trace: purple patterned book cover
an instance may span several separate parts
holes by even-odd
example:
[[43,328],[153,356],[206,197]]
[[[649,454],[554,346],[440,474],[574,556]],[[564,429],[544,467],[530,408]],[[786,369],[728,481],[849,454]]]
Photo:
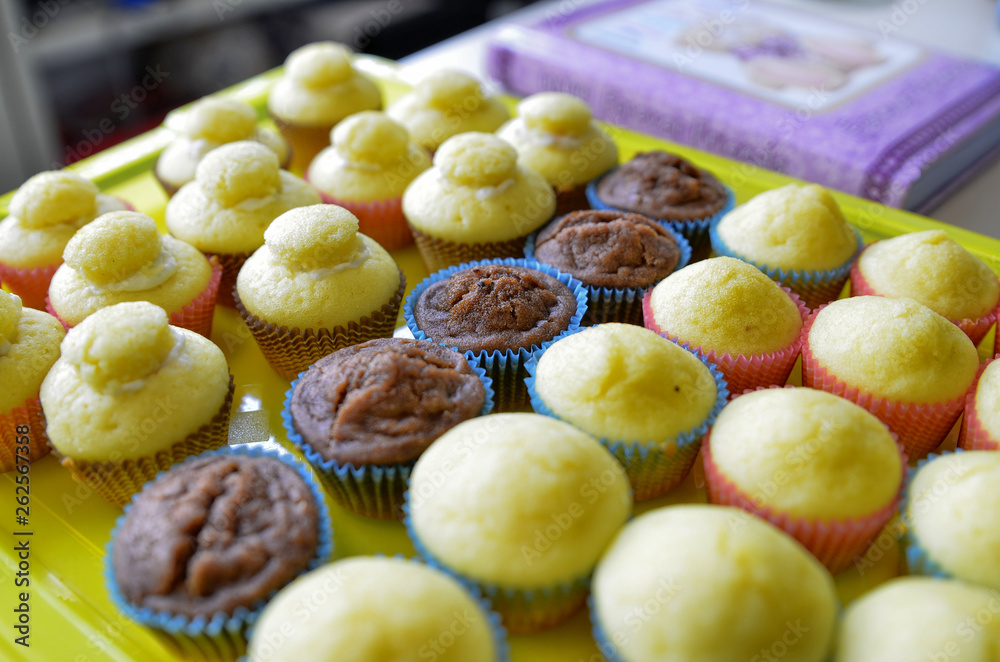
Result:
[[[488,72],[508,90],[522,96],[549,90],[568,91],[586,100],[600,119],[899,207],[925,206],[931,197],[926,190],[915,203],[912,188],[948,155],[976,153],[981,163],[992,148],[1000,118],[1000,70],[988,65],[932,52],[912,43],[780,6],[746,0],[612,0],[579,8],[569,0],[560,4],[540,23],[503,29],[490,45]],[[963,173],[937,174],[940,189]]]

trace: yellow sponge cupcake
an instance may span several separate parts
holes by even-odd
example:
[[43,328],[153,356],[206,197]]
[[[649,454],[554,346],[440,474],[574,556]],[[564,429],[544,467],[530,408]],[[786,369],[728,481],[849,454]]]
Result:
[[[355,557],[324,566],[294,581],[270,602],[255,625],[248,651],[248,662],[300,662],[304,660],[350,660],[354,662],[430,659],[440,662],[499,662],[507,657],[507,645],[494,613],[484,608],[458,581],[437,570],[402,558]],[[322,609],[315,609],[317,595],[324,595]],[[303,619],[302,613],[309,613],[311,618]]]
[[1000,566],[996,563],[1000,550],[1000,528],[994,519],[1000,511],[1000,454],[986,451],[967,451],[936,456],[921,465],[907,488],[907,502],[904,520],[908,522],[907,558],[911,573],[951,577],[984,586],[995,591],[1000,591]]
[[967,662],[993,662],[1000,651],[1000,602],[995,593],[957,581],[946,581],[917,577],[904,577],[892,581],[862,597],[847,608],[837,639],[835,662],[913,662],[917,660]]
[[846,568],[895,514],[904,475],[904,460],[892,435],[878,418],[854,403],[828,393],[805,388],[771,388],[736,397],[718,416],[703,451],[710,502],[740,507],[767,520],[797,539],[834,573]]
[[799,354],[801,330],[807,311],[798,298],[748,263],[729,257],[718,257],[692,264],[670,275],[647,293],[644,303],[644,320],[647,327],[704,355],[718,366],[725,376],[731,393],[735,395],[755,386],[784,385]]
[[619,534],[599,564],[593,582],[592,614],[598,645],[607,658],[631,662],[658,660],[708,660],[719,661],[780,659],[784,662],[823,662],[832,648],[837,615],[833,580],[823,567],[790,537],[766,523],[735,509],[702,504],[658,509],[633,520]]
[[412,92],[403,96],[389,106],[387,113],[407,128],[413,140],[433,153],[449,138],[465,132],[494,132],[509,119],[509,112],[497,99],[484,96],[480,83],[473,77],[461,71],[449,69],[442,69],[427,76],[417,84]]
[[[224,144],[240,141],[254,141],[267,147],[283,166],[287,166],[291,157],[290,149],[286,141],[273,130],[258,128],[256,111],[247,104],[232,98],[220,97],[207,97],[195,103],[175,120],[178,131],[178,137],[166,147],[158,158],[154,170],[154,174],[169,196],[177,192],[180,187],[194,179],[198,163],[211,151]],[[171,118],[167,119],[167,126],[171,125]]]
[[71,473],[116,505],[123,505],[147,481],[182,458],[226,443],[233,387],[224,355],[212,342],[190,331],[169,325],[164,309],[145,302],[127,302],[100,309],[70,331],[62,342],[60,356],[41,384],[40,397],[51,444]]
[[365,111],[347,118],[333,130],[331,146],[320,152],[309,167],[307,178],[321,193],[325,202],[345,207],[359,218],[360,230],[390,251],[402,248],[412,243],[413,239],[402,212],[402,195],[411,181],[432,165],[427,151],[413,143],[404,127],[384,114],[376,111]]
[[966,396],[958,446],[966,450],[1000,450],[1000,363],[991,359],[981,370],[974,387]]
[[219,147],[207,154],[197,167],[195,180],[187,184],[168,202],[165,215],[166,225],[171,234],[220,262],[222,268],[219,302],[233,306],[232,294],[238,272],[249,255],[264,243],[264,232],[276,217],[293,208],[317,204],[321,201],[318,193],[302,179],[280,169],[278,159],[270,149],[256,142],[240,141]]
[[522,256],[527,235],[545,224],[553,215],[555,208],[555,193],[542,175],[518,165],[516,152],[510,144],[493,135],[484,133],[464,133],[446,141],[434,157],[434,167],[418,176],[403,195],[403,211],[412,229],[427,268],[432,272],[445,267],[482,259]]
[[528,363],[528,385],[534,411],[566,421],[599,438],[625,467],[637,500],[649,499],[664,493],[682,481],[695,461],[705,430],[712,424],[726,400],[727,393],[722,376],[693,353],[646,329],[627,324],[607,323],[588,328],[559,340],[547,348],[537,360]]
[[628,517],[632,506],[627,481],[618,462],[592,437],[566,423],[533,414],[498,414],[462,422],[437,439],[419,458],[411,474],[407,523],[411,538],[424,557],[483,587],[512,633],[546,628],[569,616],[584,603],[588,577],[608,543]]
[[1000,283],[991,269],[940,229],[902,235],[874,243],[865,249],[852,270],[852,294],[857,295],[872,294],[896,298],[910,298],[923,304],[956,324],[978,345],[996,320],[998,302],[1000,298]]
[[358,232],[358,219],[347,210],[334,205],[321,204],[293,209],[278,217],[264,233],[264,245],[246,261],[237,278],[237,307],[272,367],[287,379],[292,379],[320,358],[341,348],[376,338],[392,336],[406,280],[390,255],[372,239]]
[[891,299],[870,295],[836,301],[814,313],[803,333],[803,384],[839,395],[860,404],[884,421],[899,439],[910,458],[919,458],[940,444],[962,411],[965,395],[975,378],[979,363],[975,346],[959,328],[925,306],[910,299]]
[[7,217],[0,222],[0,279],[10,291],[20,296],[24,305],[41,310],[45,308],[45,299],[51,278],[63,260],[62,254],[71,237],[82,227],[102,214],[131,208],[126,202],[101,193],[95,184],[71,171],[49,171],[40,173],[28,179],[11,198]]
[[39,388],[46,374],[59,356],[59,345],[64,335],[64,329],[55,318],[44,312],[23,308],[19,297],[0,290],[0,383],[4,384],[0,392],[0,472],[6,472],[39,459],[49,452],[38,395]]
[[590,107],[579,98],[561,92],[544,92],[527,97],[517,105],[518,116],[504,124],[496,134],[516,147],[520,165],[538,171],[554,188],[557,198],[556,216],[582,209],[589,209],[586,194],[586,185],[618,164],[617,144],[593,121]]
[[101,217],[82,229],[69,241],[64,252],[65,263],[54,274],[49,291],[49,309],[69,329],[97,310],[120,302],[149,301],[164,309],[170,316],[170,323],[210,336],[221,270],[194,247],[170,236],[160,236],[153,218],[137,212],[114,212]]
[[716,254],[740,258],[754,264],[769,276],[798,294],[810,308],[814,308],[839,297],[861,244],[860,236],[846,221],[837,203],[826,189],[814,184],[804,185],[791,184],[759,194],[713,223],[711,230],[712,246]]
[[331,129],[345,117],[364,110],[377,110],[382,107],[381,94],[374,82],[353,67],[351,51],[341,44],[330,42],[317,42],[301,47],[290,54],[285,63],[285,72],[270,91],[268,98],[268,110],[281,132],[292,146],[292,162],[290,167],[297,172],[304,171],[319,151],[329,144]]

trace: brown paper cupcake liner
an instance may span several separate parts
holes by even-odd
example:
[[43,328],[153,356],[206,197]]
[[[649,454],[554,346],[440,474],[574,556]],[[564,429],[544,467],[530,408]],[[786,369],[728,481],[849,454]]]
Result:
[[[37,396],[27,400],[20,406],[0,415],[0,472],[7,472],[15,469],[17,464],[18,446],[27,446],[27,454],[20,453],[22,459],[26,457],[29,463],[34,462],[48,454],[50,450],[45,430],[45,419]],[[22,428],[22,432],[18,432],[18,428]]]
[[415,242],[402,210],[402,196],[386,200],[367,202],[356,202],[339,199],[320,191],[320,195],[323,202],[343,207],[355,215],[359,221],[359,231],[373,239],[388,251],[395,251],[408,247]]
[[561,216],[574,211],[585,210],[590,210],[590,205],[586,194],[587,182],[576,186],[568,187],[554,187],[556,198],[556,210],[553,218]]
[[337,326],[330,329],[291,329],[269,323],[249,312],[241,301],[236,287],[233,292],[236,307],[255,339],[265,358],[280,376],[290,381],[319,359],[341,348],[378,338],[392,337],[406,284],[405,275],[400,271],[400,284],[393,298],[378,309],[356,321],[351,321],[345,326]]
[[976,450],[995,451],[1000,450],[1000,440],[995,439],[991,433],[985,429],[977,413],[976,398],[979,382],[985,369],[995,359],[990,359],[980,367],[975,380],[966,396],[964,408],[964,416],[962,420],[957,446],[965,450]]
[[304,173],[312,161],[321,150],[330,145],[330,133],[335,124],[321,125],[300,125],[272,116],[274,122],[281,134],[290,145],[291,153],[288,169],[300,173]]
[[49,265],[27,269],[21,269],[0,263],[0,281],[14,294],[20,297],[24,306],[45,311],[47,294],[50,282],[60,264]]
[[75,478],[103,496],[107,501],[120,508],[127,504],[135,493],[139,492],[145,483],[153,479],[157,474],[189,456],[227,445],[230,414],[235,388],[234,381],[231,375],[227,394],[218,412],[210,421],[177,443],[150,456],[113,461],[97,461],[77,460],[54,453],[61,458],[61,463]]
[[233,293],[239,271],[251,253],[226,254],[222,253],[206,253],[206,257],[210,260],[215,259],[221,267],[221,277],[218,287],[217,304],[231,308],[235,308],[235,302],[233,298]]
[[424,233],[411,225],[410,228],[427,269],[431,273],[447,267],[474,261],[505,257],[523,258],[527,235],[502,242],[474,243],[465,244],[440,239]]

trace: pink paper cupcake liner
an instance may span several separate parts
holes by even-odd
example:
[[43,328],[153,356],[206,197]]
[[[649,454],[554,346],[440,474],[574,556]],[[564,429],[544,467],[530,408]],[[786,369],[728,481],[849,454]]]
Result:
[[222,253],[205,253],[206,257],[211,261],[215,259],[221,266],[221,275],[216,304],[235,309],[235,302],[233,298],[233,293],[239,271],[251,253],[226,254]]
[[[215,307],[219,291],[222,273],[222,268],[217,259],[213,256],[209,258],[212,271],[208,284],[191,302],[169,316],[169,324],[190,330],[210,338]],[[46,296],[45,301],[45,310],[59,321],[67,332],[73,327],[61,318],[52,307],[50,300]]]
[[361,202],[347,201],[333,197],[319,190],[320,197],[325,203],[340,206],[353,213],[359,219],[359,231],[373,239],[389,252],[408,247],[415,242],[402,210],[402,197],[372,202]]
[[[725,377],[731,393],[736,394],[760,386],[776,385],[780,386],[785,384],[799,356],[802,343],[801,335],[788,346],[775,352],[747,356],[742,354],[734,356],[729,353],[719,355],[713,350],[705,351],[700,347],[691,347],[689,343],[668,335],[655,322],[651,305],[652,288],[643,297],[643,308],[644,326],[658,334],[676,342],[680,345],[704,356],[718,367]],[[792,299],[798,309],[804,325],[809,315],[809,311],[802,300],[786,286],[780,288]]]
[[40,310],[45,310],[47,293],[51,279],[60,264],[50,265],[40,267],[20,269],[4,264],[0,264],[0,279],[12,293],[20,297],[24,306]]
[[995,439],[983,426],[977,414],[976,407],[976,394],[981,377],[985,369],[994,359],[990,359],[980,367],[975,380],[965,398],[964,413],[957,446],[965,450],[976,450],[995,451],[1000,450],[1000,440]]
[[872,514],[865,517],[826,521],[791,516],[768,507],[756,505],[751,497],[742,491],[725,477],[714,462],[711,451],[711,430],[704,438],[702,450],[709,503],[737,507],[778,527],[796,539],[832,573],[836,573],[851,566],[855,557],[865,551],[870,543],[897,512],[905,474],[906,456],[900,447],[900,461],[904,468],[898,489],[890,502]]
[[[27,400],[20,406],[0,415],[0,472],[7,472],[15,469],[17,464],[17,455],[27,458],[28,462],[34,462],[50,452],[46,434],[45,419],[37,396]],[[18,446],[27,447],[27,452],[18,453]]]
[[[1000,300],[997,305],[985,315],[976,319],[967,318],[960,320],[950,320],[968,336],[977,347],[983,340],[997,319],[1000,308]],[[874,291],[868,282],[860,271],[858,259],[852,266],[850,274],[851,286],[851,296],[861,296],[866,295],[883,296],[878,292]]]
[[928,403],[911,403],[876,396],[859,388],[849,386],[828,371],[813,355],[809,347],[808,336],[818,314],[826,306],[822,306],[813,313],[804,325],[802,333],[802,382],[805,386],[825,391],[852,401],[866,409],[885,423],[897,436],[908,457],[919,459],[941,444],[962,412],[965,402],[965,394],[944,402]]

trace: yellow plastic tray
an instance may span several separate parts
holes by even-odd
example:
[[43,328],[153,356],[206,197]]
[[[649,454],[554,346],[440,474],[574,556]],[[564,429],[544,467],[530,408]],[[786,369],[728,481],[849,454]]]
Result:
[[[0,656],[5,660],[53,660],[73,662],[108,660],[174,661],[182,658],[166,639],[124,618],[110,603],[102,578],[105,545],[119,511],[82,485],[75,483],[50,455],[30,467],[30,524],[18,527],[15,520],[14,472],[0,476]],[[225,352],[237,383],[231,441],[287,444],[278,413],[288,384],[271,370],[235,311],[220,308],[216,313],[212,338]],[[96,182],[104,191],[124,198],[162,223],[167,199],[150,172],[154,161],[172,135],[162,127],[73,165],[73,169]],[[941,228],[1000,272],[1000,241],[848,195],[835,194],[847,218],[859,228],[867,241],[930,228]],[[623,161],[643,149],[664,149],[678,153],[713,172],[734,188],[739,203],[758,193],[791,182],[791,178],[700,151],[614,127],[606,127],[618,143]],[[510,637],[515,662],[575,662],[601,659],[591,639],[589,620],[585,610],[559,628],[535,635]],[[401,524],[373,521],[348,513],[330,501],[335,537],[335,558],[375,553],[415,555]],[[899,551],[892,536],[882,536],[880,550],[870,555],[874,565],[846,571],[836,579],[845,602],[898,572]],[[700,461],[687,481],[667,496],[638,506],[637,513],[672,503],[706,500]],[[378,78],[386,99],[391,102],[408,88],[397,79],[393,63],[363,56],[358,66]],[[252,103],[264,115],[266,92],[280,71],[274,70],[223,92]],[[29,648],[15,644],[15,612],[21,591],[29,593],[30,623]],[[394,254],[412,287],[427,275],[415,247]],[[14,545],[26,539],[30,542],[28,586],[15,586],[20,561]],[[9,194],[0,198],[0,217],[5,216]],[[31,531],[31,536],[14,536],[14,532]],[[982,347],[992,347],[992,333]]]

